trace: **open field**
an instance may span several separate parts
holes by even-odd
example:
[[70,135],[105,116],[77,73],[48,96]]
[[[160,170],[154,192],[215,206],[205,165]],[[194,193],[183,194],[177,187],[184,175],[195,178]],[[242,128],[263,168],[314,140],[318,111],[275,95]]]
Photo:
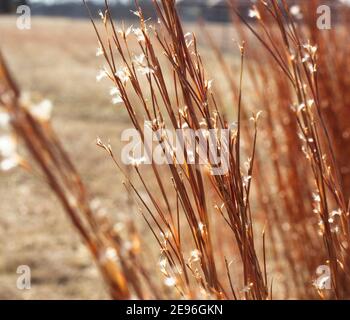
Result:
[[[118,137],[126,119],[122,112],[118,114],[111,109],[107,90],[98,90],[95,77],[99,65],[95,57],[96,41],[89,21],[74,21],[62,19],[34,18],[32,30],[22,32],[15,28],[13,17],[0,17],[1,47],[21,87],[35,99],[49,98],[54,104],[53,124],[68,151],[76,162],[77,166],[96,197],[101,200],[106,210],[118,210],[117,214],[121,214],[125,205],[126,198],[120,190],[117,172],[107,157],[96,146],[96,137],[109,138]],[[24,172],[20,170],[5,174],[1,173],[0,184],[0,229],[0,298],[39,299],[74,299],[79,298],[94,299],[107,298],[102,281],[87,251],[78,238],[61,207],[43,182]],[[19,265],[29,265],[32,270],[32,289],[26,292],[16,289],[16,270]]]

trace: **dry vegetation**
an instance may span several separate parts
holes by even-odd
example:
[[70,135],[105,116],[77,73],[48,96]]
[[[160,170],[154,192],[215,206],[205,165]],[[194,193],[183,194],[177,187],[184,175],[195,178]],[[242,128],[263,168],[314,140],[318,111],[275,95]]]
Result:
[[[317,0],[305,2],[303,23],[295,20],[284,1],[259,2],[252,10],[256,22],[247,22],[236,14],[233,0],[231,9],[237,45],[229,53],[218,46],[215,29],[206,28],[206,40],[211,50],[198,45],[195,34],[186,34],[176,12],[174,0],[155,1],[159,23],[148,22],[137,7],[135,13],[139,18],[139,25],[132,28],[113,23],[108,11],[101,13],[102,23],[93,23],[99,42],[99,54],[107,65],[98,76],[110,81],[114,101],[117,105],[115,112],[86,110],[86,120],[78,110],[67,108],[68,101],[75,107],[98,97],[106,89],[88,81],[82,87],[82,74],[90,76],[94,69],[85,64],[91,54],[83,50],[76,41],[62,57],[62,61],[82,61],[81,71],[71,77],[54,73],[45,84],[49,87],[51,80],[58,98],[70,93],[61,112],[62,121],[55,126],[58,133],[66,119],[76,122],[66,132],[63,147],[59,142],[48,121],[36,118],[27,103],[20,98],[19,91],[3,61],[1,70],[0,103],[10,115],[12,127],[27,148],[36,164],[32,165],[20,158],[19,164],[38,175],[42,174],[57,197],[92,255],[113,299],[211,298],[220,299],[324,298],[349,299],[349,205],[350,185],[348,161],[349,140],[349,49],[344,43],[349,12],[344,9],[332,31],[321,31],[315,27]],[[183,128],[230,129],[228,174],[210,175],[213,165],[197,166],[188,161],[183,164],[167,149],[168,138],[164,133],[159,136],[164,152],[175,162],[166,166],[140,165],[137,158],[133,167],[122,165],[119,160],[120,144],[113,146],[113,130],[119,131],[131,124],[144,137],[143,124],[144,119],[152,121],[152,131]],[[330,267],[331,290],[324,290],[328,277],[317,280],[316,270],[322,264]],[[74,163],[82,159],[83,183],[65,150],[69,147],[75,148]],[[103,195],[103,211],[90,196],[99,192]],[[81,134],[91,137],[89,147],[79,148]],[[105,153],[90,148],[94,136],[100,136],[96,143]],[[87,30],[76,34],[81,41],[94,41],[81,38],[92,34]],[[87,123],[90,117],[98,117],[98,122]],[[39,75],[38,83],[48,74],[45,68],[45,75]],[[116,174],[124,183],[113,180]],[[217,152],[225,147],[217,144]],[[63,37],[61,47],[66,48]]]

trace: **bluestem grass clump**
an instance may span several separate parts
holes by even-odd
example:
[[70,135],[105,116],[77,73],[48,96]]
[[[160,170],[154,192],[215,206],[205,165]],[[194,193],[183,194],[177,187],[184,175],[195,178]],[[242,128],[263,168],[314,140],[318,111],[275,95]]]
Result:
[[[111,146],[98,139],[96,144],[106,151],[123,175],[125,189],[134,205],[130,207],[130,219],[124,224],[113,225],[107,220],[99,220],[92,208],[88,193],[77,172],[46,119],[31,113],[22,104],[18,90],[2,58],[0,78],[0,103],[11,119],[10,123],[16,134],[22,139],[90,250],[110,290],[111,297],[117,299],[181,298],[190,299],[221,299],[326,298],[344,299],[349,297],[349,191],[346,156],[347,118],[334,116],[334,110],[345,116],[349,97],[347,90],[349,64],[341,44],[346,34],[342,29],[327,37],[314,28],[315,17],[306,15],[319,3],[313,0],[303,6],[290,8],[284,0],[257,1],[249,12],[250,22],[236,7],[236,1],[229,1],[233,25],[241,39],[238,46],[239,68],[232,68],[208,32],[207,39],[216,58],[214,62],[222,74],[229,89],[224,95],[232,97],[228,106],[222,102],[220,90],[208,75],[195,33],[185,33],[174,0],[153,1],[158,17],[158,22],[147,20],[136,0],[134,13],[140,23],[133,26],[113,22],[107,0],[105,10],[99,13],[102,23],[91,20],[98,39],[97,57],[106,63],[97,74],[96,81],[111,81],[111,102],[119,113],[122,107],[128,114],[132,126],[145,142],[144,124],[145,119],[163,147],[163,153],[174,158],[164,166],[143,165],[143,159],[135,157],[128,167],[123,166]],[[166,131],[184,129],[229,130],[228,148],[228,172],[212,176],[213,162],[200,166],[194,161],[180,162],[166,147],[170,141]],[[141,219],[148,228],[153,240],[140,235],[135,222]],[[329,269],[330,273],[321,278],[317,273],[321,265]],[[158,260],[157,272],[145,257],[152,256]],[[215,152],[219,154],[224,147],[218,139]],[[191,156],[197,161],[201,151],[199,146]],[[295,21],[303,15],[305,23],[301,25]],[[156,251],[148,249],[150,243],[158,245]],[[338,50],[327,51],[328,42]],[[250,115],[251,105],[256,105],[255,113]],[[251,86],[248,90],[244,85],[248,80]],[[186,148],[183,159],[189,159]]]

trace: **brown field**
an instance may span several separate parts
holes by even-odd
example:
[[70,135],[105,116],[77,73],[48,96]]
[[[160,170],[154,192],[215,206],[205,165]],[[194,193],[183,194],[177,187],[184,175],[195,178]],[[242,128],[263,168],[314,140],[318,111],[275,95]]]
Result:
[[[114,113],[105,90],[99,90],[95,80],[96,71],[99,65],[95,57],[96,41],[90,25],[87,21],[74,21],[63,19],[35,18],[31,31],[18,31],[15,27],[15,19],[10,17],[0,17],[1,46],[20,86],[35,99],[49,98],[54,104],[53,124],[66,148],[76,162],[77,166],[94,194],[103,204],[105,210],[122,212],[126,199],[118,186],[118,174],[105,154],[98,149],[95,144],[97,136],[116,141],[112,136],[117,137],[125,122],[123,112]],[[1,172],[0,181],[0,229],[0,299],[96,299],[107,298],[103,283],[87,251],[80,241],[57,201],[42,181],[25,172],[18,170],[5,175]],[[19,265],[29,265],[32,271],[32,289],[25,292],[16,289],[16,270]]]

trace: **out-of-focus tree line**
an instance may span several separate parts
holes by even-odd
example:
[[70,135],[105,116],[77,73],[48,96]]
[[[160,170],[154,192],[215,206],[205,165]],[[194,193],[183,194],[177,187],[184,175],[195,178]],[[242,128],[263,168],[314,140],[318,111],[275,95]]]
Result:
[[8,13],[15,12],[17,7],[20,5],[27,5],[27,1],[25,0],[1,0],[0,3],[0,13]]

